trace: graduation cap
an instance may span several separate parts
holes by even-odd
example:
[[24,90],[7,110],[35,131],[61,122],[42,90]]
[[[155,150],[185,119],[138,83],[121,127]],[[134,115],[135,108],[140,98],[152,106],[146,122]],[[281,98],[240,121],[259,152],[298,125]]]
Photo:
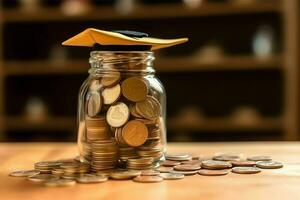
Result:
[[108,31],[100,30],[92,28],[88,28],[82,32],[63,42],[62,44],[68,46],[78,46],[93,47],[97,50],[122,51],[122,50],[127,51],[131,50],[134,51],[139,51],[154,50],[168,47],[183,43],[188,41],[188,38],[168,39],[163,39],[148,37],[148,34],[140,32],[134,31],[122,30],[112,31]]

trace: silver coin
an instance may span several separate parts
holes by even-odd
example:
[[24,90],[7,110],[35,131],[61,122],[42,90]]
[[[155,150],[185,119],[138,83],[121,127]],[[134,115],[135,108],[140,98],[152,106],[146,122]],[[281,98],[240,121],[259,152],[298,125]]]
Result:
[[163,178],[165,180],[175,180],[182,179],[186,176],[184,174],[178,173],[161,173],[159,176]]
[[273,161],[258,161],[256,164],[257,167],[264,169],[275,169],[282,168],[283,166],[283,164],[279,162]]
[[203,162],[202,160],[202,163],[201,167],[205,169],[224,169],[231,168],[232,166],[230,162],[223,161],[209,160],[204,160]]
[[21,170],[19,171],[15,171],[10,173],[9,175],[15,177],[27,177],[39,174],[41,172],[38,170]]
[[97,91],[93,91],[92,93],[91,91],[89,98],[88,97],[87,109],[87,113],[89,117],[94,117],[100,112],[102,104],[101,96],[100,95]]
[[97,183],[104,182],[108,180],[108,177],[103,175],[86,174],[80,176],[75,180],[79,183]]
[[271,161],[272,160],[270,156],[250,156],[252,157],[248,157],[247,160],[252,161],[256,161],[254,162],[261,161]]
[[73,180],[63,179],[59,179],[55,180],[52,180],[44,182],[44,184],[45,186],[54,187],[71,186],[76,184],[76,181]]
[[232,167],[232,171],[233,173],[244,174],[255,174],[260,172],[262,171],[258,168],[254,167],[234,167],[233,169]]
[[192,157],[190,155],[186,154],[166,154],[165,156],[167,160],[178,161],[187,161],[192,159]]

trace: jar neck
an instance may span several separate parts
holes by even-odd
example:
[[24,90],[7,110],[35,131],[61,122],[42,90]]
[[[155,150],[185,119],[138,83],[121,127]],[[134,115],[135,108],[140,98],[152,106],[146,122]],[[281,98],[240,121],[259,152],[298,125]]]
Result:
[[152,64],[153,64],[154,57],[153,52],[149,51],[92,51],[90,54],[89,62],[91,66],[89,70],[90,75],[97,75],[105,73],[109,73],[113,71],[117,70],[122,73],[131,73],[142,74],[146,75],[155,73],[155,71]]

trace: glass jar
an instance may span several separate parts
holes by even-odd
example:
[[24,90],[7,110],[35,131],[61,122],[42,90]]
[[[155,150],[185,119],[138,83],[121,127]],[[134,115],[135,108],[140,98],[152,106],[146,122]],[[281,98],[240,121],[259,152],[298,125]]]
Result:
[[152,65],[154,59],[153,52],[149,51],[91,51],[89,60],[91,67],[89,71],[89,76],[80,88],[78,107],[78,144],[80,155],[80,161],[90,163],[92,171],[102,171],[109,170],[120,167],[131,169],[150,169],[159,165],[160,161],[164,160],[164,154],[166,150],[166,128],[165,124],[166,106],[166,96],[164,88],[159,80],[155,75],[155,71]]

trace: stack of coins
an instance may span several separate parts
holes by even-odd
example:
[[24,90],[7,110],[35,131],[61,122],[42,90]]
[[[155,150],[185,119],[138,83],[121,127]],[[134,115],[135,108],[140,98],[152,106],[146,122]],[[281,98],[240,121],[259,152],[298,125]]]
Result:
[[[144,77],[137,74],[130,76],[127,74],[122,74],[116,70],[112,70],[111,73],[102,75],[102,77],[93,79],[85,96],[85,102],[83,107],[85,108],[84,121],[80,121],[80,138],[79,142],[81,158],[91,164],[91,170],[95,172],[105,170],[113,169],[118,167],[118,163],[122,166],[124,165],[131,169],[149,169],[154,167],[159,161],[163,159],[164,154],[165,134],[162,110],[161,105],[157,98],[159,95],[149,85],[148,80]],[[82,129],[84,123],[85,130]]]
[[153,168],[153,158],[149,157],[150,158],[131,158],[127,160],[127,166],[125,166],[129,169],[140,170],[145,170]]
[[67,162],[60,165],[61,170],[62,168],[63,174],[61,176],[62,178],[67,179],[75,179],[85,173],[88,173],[90,170],[90,165],[78,162]]

